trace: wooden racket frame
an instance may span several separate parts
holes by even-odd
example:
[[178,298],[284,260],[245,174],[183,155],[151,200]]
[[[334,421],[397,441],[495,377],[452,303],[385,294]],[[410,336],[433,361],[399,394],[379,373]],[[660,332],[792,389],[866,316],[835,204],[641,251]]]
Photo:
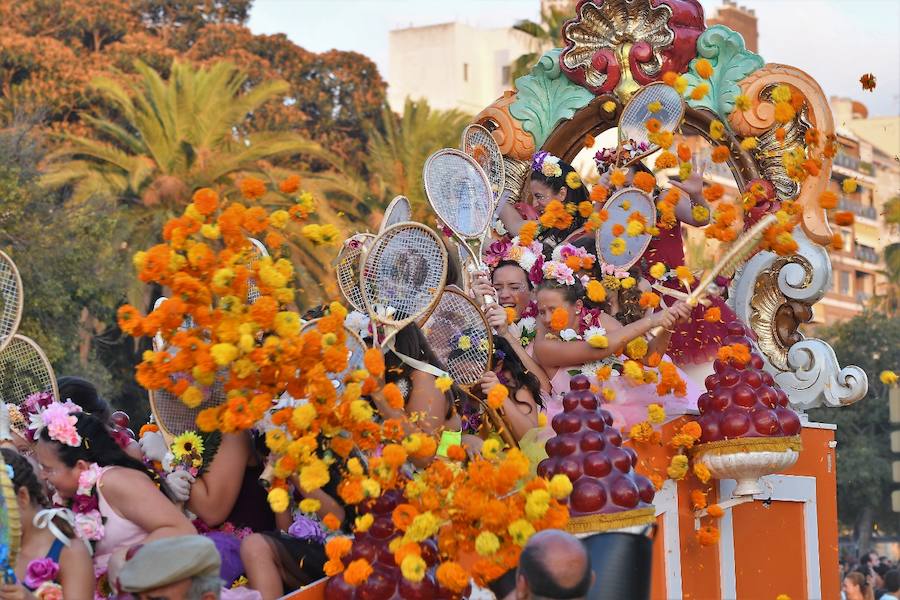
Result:
[[[49,376],[51,392],[55,400],[60,401],[64,400],[59,397],[59,392],[55,372],[50,361],[43,350],[35,341],[28,337],[17,333],[10,336],[10,344],[0,352],[0,356],[2,356],[2,352],[8,349],[14,340],[24,343],[33,349],[40,359],[46,369]],[[11,404],[9,401],[7,404]]]
[[15,313],[12,326],[9,332],[4,338],[0,338],[0,353],[9,344],[18,330],[22,318],[24,302],[24,289],[20,273],[14,261],[4,252],[0,250],[0,260],[7,263],[15,279],[16,287],[18,291]]
[[[341,247],[333,263],[336,271],[339,291],[348,304],[356,310],[362,312],[367,311],[364,298],[363,299],[363,306],[357,306],[355,302],[351,299],[351,295],[347,287],[349,285],[344,283],[338,272],[347,246],[345,242]],[[357,233],[346,239],[362,238],[367,241],[362,241],[363,247],[357,259],[357,264],[360,264],[365,252],[365,247],[367,243],[371,246],[377,236],[367,232],[365,233]],[[356,283],[361,297],[363,297],[362,288],[360,286],[360,281],[358,277]]]
[[[499,157],[499,179],[497,191],[495,195],[492,188],[493,202],[494,210],[505,187],[506,176],[505,171],[505,163],[503,160],[503,154],[490,131],[482,125],[477,123],[473,123],[464,128],[460,140],[460,150],[475,159],[474,155],[469,152],[470,145],[468,141],[470,131],[476,131],[481,130],[491,140],[489,143],[488,154],[491,159],[491,163],[498,162],[493,160],[494,156]],[[490,184],[490,177],[488,174],[488,180]],[[495,214],[493,210],[491,214]],[[489,224],[488,230],[490,230]]]
[[[410,217],[412,214],[412,207],[408,198],[403,195],[396,195],[390,202],[385,209],[379,228],[378,233],[379,234],[386,230],[389,227],[388,222],[390,217],[396,206],[402,202],[404,202],[410,207]],[[400,222],[407,222],[405,221],[397,221]]]
[[[0,494],[2,494],[7,515],[8,527],[6,534],[8,538],[8,559],[10,569],[14,569],[21,545],[21,536],[22,534],[21,523],[14,486],[6,471],[6,463],[0,455]],[[5,580],[5,573],[0,572],[0,582],[5,583],[15,583],[15,580],[9,582]]]
[[[665,82],[657,81],[645,85],[632,96],[623,108],[618,120],[620,124],[623,118],[628,112],[629,108],[637,105],[636,101],[642,95],[646,95],[647,90],[660,86],[670,87]],[[626,168],[659,150],[660,147],[652,144],[647,150],[632,157],[620,166]],[[619,125],[617,137],[618,139],[615,164],[618,169],[619,165],[619,158],[623,145],[626,140],[622,138],[623,130]],[[680,115],[677,121],[677,125],[672,129],[673,133],[676,128],[683,122],[686,110],[684,99],[681,99],[680,105]]]
[[[614,202],[627,193],[637,192],[647,197],[650,206],[652,210],[652,218],[649,222],[655,225],[657,220],[657,212],[656,205],[651,196],[644,191],[637,187],[629,186],[617,191],[607,199],[603,206],[603,210],[608,210]],[[627,270],[637,263],[646,251],[653,239],[653,235],[643,234],[641,235],[647,235],[647,239],[643,246],[641,252],[626,265],[622,266],[615,265],[617,269]],[[606,262],[603,255],[604,253],[601,247],[600,238],[602,227],[598,227],[594,232],[595,250],[597,260],[605,264],[611,264]]]

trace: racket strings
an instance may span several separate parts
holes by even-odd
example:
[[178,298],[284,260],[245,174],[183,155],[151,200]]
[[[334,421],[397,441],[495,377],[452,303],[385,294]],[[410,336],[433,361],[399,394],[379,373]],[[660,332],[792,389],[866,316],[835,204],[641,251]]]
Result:
[[[332,374],[331,381],[340,395],[343,391],[345,386],[345,379],[351,372],[364,368],[364,356],[366,347],[358,335],[354,332],[345,328],[346,335],[344,343],[347,349],[348,355],[347,367],[341,372]],[[318,320],[313,320],[303,326],[301,332],[306,333],[314,330],[318,330]]]
[[51,391],[56,399],[57,395],[55,376],[50,363],[37,345],[29,339],[16,334],[0,355],[0,401],[16,405],[21,404],[31,394],[46,391]]
[[[651,144],[646,124],[649,119],[653,118],[660,122],[660,130],[675,131],[683,116],[683,100],[675,89],[665,84],[646,86],[631,99],[622,112],[619,123],[620,137],[623,141],[632,140],[637,143],[644,143]],[[651,105],[656,102],[660,103],[657,111],[650,111]]]
[[355,310],[364,311],[364,302],[359,285],[360,279],[360,256],[363,250],[362,244],[356,247],[352,247],[348,245],[343,246],[338,256],[336,270],[339,288],[347,301]]
[[505,167],[502,154],[495,140],[487,129],[479,125],[471,125],[464,130],[463,137],[463,151],[474,159],[486,174],[491,184],[492,192],[496,195],[500,193],[504,185],[505,173]]
[[480,310],[469,301],[467,297],[452,291],[445,291],[436,307],[423,325],[423,332],[436,356],[441,360],[456,383],[463,385],[471,385],[478,381],[490,366],[492,350],[491,334]]
[[386,231],[376,239],[368,253],[361,278],[366,283],[362,291],[367,306],[371,307],[377,319],[383,323],[396,325],[417,317],[427,310],[443,287],[446,274],[446,253],[440,241],[434,233],[424,227],[412,225],[398,225]]
[[20,317],[22,300],[20,282],[14,264],[4,254],[0,259],[0,348],[7,339],[14,334]]
[[466,154],[452,150],[442,150],[432,155],[426,163],[424,173],[426,191],[429,201],[440,219],[453,230],[465,237],[480,237],[486,231],[492,217],[493,197],[489,182],[474,160]]
[[171,435],[176,436],[186,432],[197,429],[196,419],[201,411],[208,408],[214,408],[225,402],[226,396],[224,383],[227,371],[220,369],[212,386],[202,388],[203,399],[198,406],[191,408],[186,405],[175,395],[165,390],[154,391],[151,396],[152,411],[156,419],[158,425]]
[[384,217],[381,229],[382,231],[392,226],[402,222],[410,221],[412,217],[412,210],[408,199],[403,196],[398,196],[389,207]]

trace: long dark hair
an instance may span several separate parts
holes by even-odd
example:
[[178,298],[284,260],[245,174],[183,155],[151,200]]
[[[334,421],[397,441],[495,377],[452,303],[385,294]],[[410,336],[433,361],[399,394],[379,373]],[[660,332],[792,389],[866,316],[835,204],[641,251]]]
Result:
[[[13,469],[12,485],[16,493],[23,487],[27,490],[33,506],[44,508],[50,508],[50,503],[43,485],[39,479],[31,463],[23,456],[10,448],[1,448],[0,452],[6,465]],[[54,523],[69,539],[75,539],[76,535],[70,526],[62,519],[54,518]]]
[[124,467],[138,471],[149,477],[165,494],[171,498],[167,487],[155,472],[149,469],[140,461],[128,455],[116,442],[103,422],[93,415],[85,413],[76,413],[76,430],[82,439],[82,443],[75,447],[59,443],[51,438],[46,427],[40,430],[40,440],[54,445],[58,456],[63,463],[70,468],[75,466],[80,459],[88,463],[95,463],[101,467],[112,466]]
[[108,423],[111,418],[112,411],[108,402],[100,396],[96,386],[88,380],[74,376],[62,376],[57,379],[59,398],[64,401],[68,399],[80,407],[83,411],[96,417],[104,423]]
[[526,368],[508,340],[500,336],[493,337],[495,360],[498,352],[503,352],[502,362],[499,366],[504,371],[508,372],[510,377],[509,385],[510,389],[510,397],[518,404],[528,404],[516,399],[515,395],[518,390],[524,388],[531,393],[537,406],[543,407],[540,387],[540,383],[536,376]]
[[[394,347],[397,352],[406,356],[429,364],[441,370],[446,371],[444,364],[435,354],[420,327],[415,323],[410,323],[398,332],[394,339]],[[386,382],[395,382],[401,379],[408,379],[413,368],[406,364],[392,350],[385,353],[385,363],[386,369],[385,378]],[[452,388],[444,394],[448,401],[448,409],[445,418],[449,418],[452,414],[456,396],[456,392]]]
[[573,305],[579,300],[584,300],[586,291],[578,278],[576,277],[573,285],[567,285],[551,279],[542,281],[537,288],[537,292],[545,290],[555,290],[561,292],[565,301]]
[[501,268],[508,267],[515,267],[524,273],[527,286],[529,291],[533,290],[533,284],[530,279],[529,274],[518,262],[510,260],[504,260],[497,264],[491,271],[491,282],[493,283],[494,274]]
[[583,183],[577,188],[572,188],[566,184],[566,179],[569,173],[575,172],[573,167],[569,164],[560,160],[557,164],[561,167],[561,175],[557,177],[549,177],[545,175],[540,171],[532,171],[531,180],[537,182],[542,183],[551,189],[554,194],[558,193],[563,187],[567,188],[565,203],[571,202],[577,204],[588,199],[588,193]]
[[[636,285],[628,289],[620,288],[618,290],[608,291],[606,301],[596,303],[585,297],[584,303],[587,308],[599,308],[624,325],[628,325],[644,317],[644,310],[640,305],[640,298],[642,293],[637,284],[642,280],[642,269],[639,262],[629,269],[628,274],[635,279]],[[576,240],[572,245],[584,249],[590,253],[597,255],[596,243],[594,237]],[[590,274],[598,281],[603,282],[602,261],[596,260]],[[610,294],[618,292],[619,306],[619,311],[613,315],[611,309]]]

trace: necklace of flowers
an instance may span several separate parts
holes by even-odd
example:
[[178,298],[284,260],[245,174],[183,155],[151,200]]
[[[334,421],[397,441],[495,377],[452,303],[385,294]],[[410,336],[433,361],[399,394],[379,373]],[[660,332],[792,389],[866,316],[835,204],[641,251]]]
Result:
[[[82,539],[90,542],[94,549],[96,544],[105,537],[104,518],[99,510],[99,498],[96,489],[102,470],[98,464],[92,463],[79,475],[77,492],[68,504],[75,516],[75,528],[78,534]],[[55,493],[54,503],[64,507],[66,503]]]

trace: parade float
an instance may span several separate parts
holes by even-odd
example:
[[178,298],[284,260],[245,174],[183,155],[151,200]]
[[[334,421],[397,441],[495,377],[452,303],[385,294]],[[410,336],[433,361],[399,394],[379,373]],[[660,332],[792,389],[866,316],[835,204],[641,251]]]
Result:
[[[697,279],[684,268],[680,234],[671,238],[682,258],[667,261],[686,290],[653,288],[701,307],[699,328],[728,312],[735,315],[714,345],[680,341],[686,369],[699,387],[695,410],[666,413],[652,403],[643,422],[615,427],[603,385],[576,375],[551,421],[543,460],[532,465],[506,429],[499,409],[509,391],[501,384],[484,398],[485,422],[500,435],[487,437],[480,457],[468,457],[459,441],[439,445],[431,436],[405,432],[403,419],[377,417],[403,409],[406,389],[387,380],[383,350],[400,355],[394,345],[398,331],[411,322],[447,341],[447,374],[406,356],[402,361],[435,375],[438,388],[469,387],[491,362],[490,328],[468,296],[447,286],[447,247],[428,226],[412,222],[406,199],[392,201],[377,237],[364,232],[345,240],[335,267],[345,301],[370,319],[360,328],[346,320],[348,309],[335,301],[303,325],[297,310],[286,238],[298,233],[316,245],[335,240],[336,229],[308,221],[315,204],[291,179],[272,187],[251,176],[239,182],[239,190],[197,190],[189,207],[165,226],[162,243],[134,257],[141,281],[172,291],[147,317],[128,305],[119,310],[119,325],[127,335],[156,338],[137,371],[138,382],[152,392],[152,408],[167,449],[182,453],[172,468],[203,469],[212,458],[217,435],[258,428],[273,456],[264,478],[273,510],[287,509],[292,478],[304,493],[323,488],[335,463],[342,464],[336,493],[357,512],[350,537],[332,514],[320,519],[328,533],[324,579],[291,594],[291,598],[459,598],[515,571],[520,550],[536,530],[561,527],[584,538],[590,549],[607,533],[652,537],[649,595],[652,599],[835,598],[839,595],[834,426],[811,422],[803,413],[814,406],[837,410],[864,397],[868,381],[860,368],[840,365],[828,344],[798,331],[831,284],[832,200],[826,193],[835,148],[834,123],[821,87],[800,69],[766,61],[746,48],[740,34],[720,25],[706,28],[701,5],[693,0],[581,0],[561,31],[565,47],[548,50],[513,89],[479,113],[463,135],[462,151],[441,149],[424,165],[427,194],[445,236],[458,238],[461,262],[480,268],[498,197],[511,204],[529,197],[528,179],[538,157],[573,162],[607,131],[622,130],[631,101],[653,86],[676,90],[679,106],[672,130],[659,130],[664,114],[639,121],[660,154],[652,177],[633,181],[649,210],[635,236],[672,216],[655,171],[690,172],[692,148],[673,145],[675,136],[710,146],[713,161],[728,168],[740,196],[719,204],[705,235],[722,243],[723,259]],[[607,217],[618,209],[631,225],[631,201],[620,192],[591,196]],[[685,393],[674,366],[659,362],[658,395]],[[455,320],[453,310],[439,311],[455,295],[475,316]],[[52,391],[52,373],[31,390],[17,391],[13,403],[23,405],[26,392]],[[185,454],[182,436],[195,436],[194,423],[204,452]],[[262,197],[276,197],[285,209],[270,211],[259,205]],[[627,359],[623,375],[642,379],[642,368]],[[597,255],[602,256],[605,228],[595,222]],[[298,507],[311,516],[321,505],[306,499]],[[428,461],[437,452],[445,458],[411,470],[410,461]],[[645,106],[655,115],[664,103],[656,99]],[[619,253],[644,253],[623,242]],[[711,189],[710,201],[722,200],[722,190]],[[368,351],[358,334],[373,337]]]

